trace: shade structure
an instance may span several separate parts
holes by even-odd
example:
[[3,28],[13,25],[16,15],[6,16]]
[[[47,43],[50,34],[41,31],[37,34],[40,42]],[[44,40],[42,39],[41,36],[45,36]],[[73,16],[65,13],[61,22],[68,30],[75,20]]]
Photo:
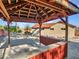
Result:
[[[1,0],[2,2],[2,3],[0,2],[0,11],[3,11],[0,13],[0,17],[4,17],[9,19],[9,21],[25,22],[36,22],[40,21],[40,18],[42,22],[46,22],[52,20],[57,19],[61,17],[64,17],[79,13],[79,8],[71,2],[67,0]],[[4,6],[4,8],[1,8],[2,7]],[[3,6],[1,5],[3,4]],[[6,15],[8,16],[5,16]]]

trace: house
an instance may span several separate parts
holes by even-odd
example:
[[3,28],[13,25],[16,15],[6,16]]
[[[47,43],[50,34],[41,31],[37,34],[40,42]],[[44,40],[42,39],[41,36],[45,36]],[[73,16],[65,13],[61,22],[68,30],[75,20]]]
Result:
[[[61,38],[65,38],[65,29],[66,31],[65,24],[62,22],[60,21],[56,23],[52,23],[48,24],[50,23],[44,24],[42,24],[41,29],[41,35],[50,37]],[[74,38],[75,36],[76,26],[69,24],[68,25],[68,37],[70,38]],[[39,24],[35,24],[32,28],[34,31],[34,29],[39,29]],[[40,30],[36,31],[38,32]]]
[[78,28],[77,26],[75,35],[78,36],[79,36],[79,26]]

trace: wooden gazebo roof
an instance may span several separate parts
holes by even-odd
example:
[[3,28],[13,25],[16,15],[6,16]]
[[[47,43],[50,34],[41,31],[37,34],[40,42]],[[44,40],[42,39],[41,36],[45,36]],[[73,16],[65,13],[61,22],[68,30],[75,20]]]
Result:
[[1,11],[0,17],[4,17],[8,20],[10,21],[25,22],[39,22],[37,21],[41,19],[43,23],[44,22],[51,20],[58,19],[56,18],[68,16],[79,13],[79,8],[69,1],[67,0],[0,0],[0,13]]

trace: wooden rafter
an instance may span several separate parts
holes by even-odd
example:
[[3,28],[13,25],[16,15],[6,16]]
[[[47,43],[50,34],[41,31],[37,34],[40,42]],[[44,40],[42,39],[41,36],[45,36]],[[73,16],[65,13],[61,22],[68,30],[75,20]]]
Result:
[[2,13],[8,21],[12,21],[10,19],[10,17],[3,3],[2,4],[2,0],[0,0],[0,6]]
[[8,0],[8,3],[11,4],[11,0]]
[[[58,10],[60,10],[63,11],[63,9],[54,6],[51,3],[49,3],[49,1],[48,2],[47,1],[42,1],[42,0],[34,0],[40,3],[47,5]],[[61,1],[62,2],[62,1]],[[49,4],[48,3],[49,3]],[[59,11],[58,12],[59,12]]]
[[46,14],[46,19],[48,16],[47,12],[45,12],[43,8],[39,8],[44,12],[42,13]]
[[11,14],[12,14],[23,8],[26,4],[22,5],[20,7],[12,9],[13,10],[8,10],[8,13]]
[[35,7],[36,13],[37,14],[35,20],[38,18],[39,14],[38,13],[35,5],[32,5]]
[[20,19],[20,15],[21,13],[20,14],[21,11],[20,9],[19,11],[18,16]]
[[23,5],[27,3],[25,2],[21,1],[23,2],[18,2],[15,4],[9,4],[5,6],[7,10],[8,10],[17,6]]
[[14,20],[14,18],[17,19],[12,21],[19,22],[31,22],[35,23],[36,22],[35,19],[29,18],[28,19],[23,17],[20,17],[20,18],[16,16],[11,16]]
[[31,3],[29,10],[27,17],[28,18],[29,18],[31,10],[32,5]]
[[[17,16],[18,18],[19,9],[20,11],[20,16],[25,18],[28,19],[26,18],[30,19],[28,18],[33,19],[37,19],[35,21],[38,19],[42,19],[40,20],[44,21],[52,19],[64,17],[70,15],[78,13],[74,11],[69,10],[71,9],[69,8],[64,7],[64,6],[62,3],[61,5],[58,3],[54,4],[52,4],[56,2],[51,2],[48,0],[16,0],[15,4],[14,2],[13,4],[12,0],[6,0],[9,2],[4,2],[6,1],[2,0],[4,4],[5,10],[6,10],[8,14],[6,14],[6,13],[0,6],[0,11],[2,14],[0,14],[1,16],[3,14],[4,15],[5,19],[8,15],[10,18],[11,14],[13,16]],[[32,6],[29,5],[33,4],[32,5]],[[70,13],[67,12],[68,10],[69,12]]]
[[28,0],[24,0],[30,3],[32,3],[39,6],[46,7],[50,9],[54,10],[62,14],[62,12],[60,12],[64,10],[62,9],[61,9],[52,5],[45,3],[38,1]]
[[[51,11],[48,11],[49,14],[52,10],[49,10]],[[53,9],[53,11],[54,11],[54,10]]]
[[[65,10],[62,9],[62,7],[61,8],[53,6],[51,3],[48,4],[48,2],[43,2],[42,0],[36,0],[38,2],[42,3],[42,4],[48,5],[53,8],[55,9],[55,11],[56,11],[64,15],[67,16],[66,12],[65,14],[62,13],[65,12]],[[68,11],[66,11],[67,13],[70,13]],[[62,4],[63,0],[61,1]],[[66,2],[67,5],[67,2]],[[51,2],[49,1],[49,2]],[[58,9],[56,10],[56,9]],[[62,10],[60,11],[60,10]],[[53,0],[52,1],[53,1]],[[53,2],[52,3],[53,3]],[[52,9],[51,10],[52,10]],[[62,11],[62,12],[61,11]]]
[[[0,14],[1,12],[6,19],[6,16],[4,12],[0,9]],[[0,19],[2,17],[1,13],[0,15]]]
[[[22,9],[24,10],[28,10],[28,8],[23,7]],[[31,11],[35,11],[37,10],[31,9]]]
[[[40,23],[41,22],[42,24],[42,19],[43,19],[41,15],[38,11],[39,8],[36,4],[35,7],[37,14],[40,19],[37,20],[38,19],[36,19],[38,23]],[[37,9],[37,7],[38,7],[38,8]]]
[[[25,11],[21,10],[21,12],[29,13],[27,12],[29,11]],[[30,12],[30,14],[35,14],[37,13]]]
[[43,19],[43,22],[46,22],[51,20],[54,19],[58,18],[58,14],[53,13],[50,17]]
[[16,0],[16,4],[18,1],[20,0]]

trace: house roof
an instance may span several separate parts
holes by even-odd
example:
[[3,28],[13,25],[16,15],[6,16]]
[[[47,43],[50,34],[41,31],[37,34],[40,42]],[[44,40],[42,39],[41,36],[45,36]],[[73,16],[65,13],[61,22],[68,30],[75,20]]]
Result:
[[[49,28],[55,24],[49,23],[51,24],[42,24],[41,28]],[[39,24],[35,24],[32,28],[39,28]]]
[[[65,23],[61,21],[60,21],[56,23],[52,23],[42,24],[41,28],[50,28],[56,24],[60,23],[63,24]],[[39,24],[35,24],[32,28],[39,28]],[[77,27],[71,24],[68,24],[69,26],[74,28]]]
[[40,18],[41,19],[42,17],[42,22],[45,22],[56,19],[60,17],[70,16],[71,15],[79,13],[79,8],[71,2],[67,0],[0,0],[0,17],[4,17],[10,21],[25,22],[38,22]]

